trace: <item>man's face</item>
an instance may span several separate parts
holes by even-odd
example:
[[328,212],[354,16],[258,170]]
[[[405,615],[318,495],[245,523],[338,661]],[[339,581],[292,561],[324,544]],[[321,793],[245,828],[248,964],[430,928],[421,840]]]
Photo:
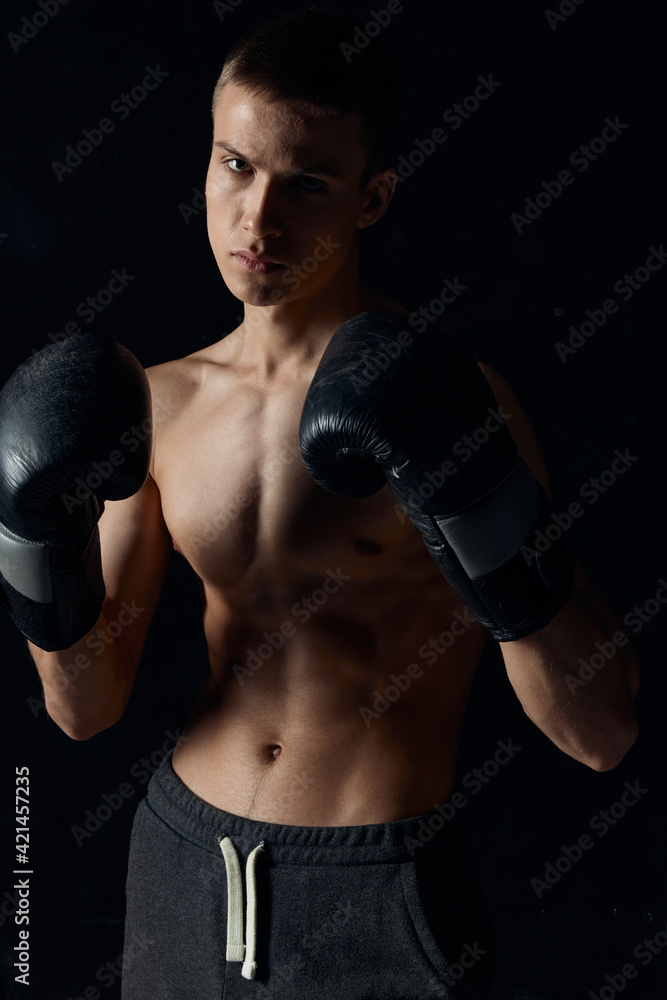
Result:
[[[333,279],[348,280],[353,272],[356,281],[356,237],[359,229],[371,224],[385,211],[391,198],[393,170],[372,178],[363,193],[358,186],[367,161],[360,130],[361,120],[357,114],[333,119],[314,119],[295,115],[290,101],[270,102],[231,82],[224,89],[216,107],[212,153],[206,183],[208,237],[222,275],[231,292],[245,303],[260,306],[286,303],[302,297],[312,298]],[[278,268],[251,262],[242,256],[244,250],[282,265]]]

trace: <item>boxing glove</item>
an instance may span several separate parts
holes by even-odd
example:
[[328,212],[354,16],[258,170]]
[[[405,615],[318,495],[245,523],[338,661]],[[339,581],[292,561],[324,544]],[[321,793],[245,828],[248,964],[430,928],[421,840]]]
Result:
[[470,610],[498,641],[512,641],[534,633],[552,620],[571,595],[575,556],[562,536],[539,552],[533,540],[550,522],[551,504],[518,452],[490,387],[474,358],[448,330],[432,327],[419,335],[405,330],[406,314],[390,310],[372,310],[355,315],[337,330],[324,352],[308,392],[301,417],[299,439],[304,464],[320,487],[348,497],[368,497],[388,483],[400,507],[418,528],[433,559]]
[[138,491],[147,479],[151,446],[151,399],[146,373],[133,354],[113,340],[81,333],[37,352],[14,372],[0,392],[0,586],[10,616],[23,635],[45,651],[67,649],[85,635],[99,619],[105,595],[101,563],[98,522],[106,499],[121,500]]

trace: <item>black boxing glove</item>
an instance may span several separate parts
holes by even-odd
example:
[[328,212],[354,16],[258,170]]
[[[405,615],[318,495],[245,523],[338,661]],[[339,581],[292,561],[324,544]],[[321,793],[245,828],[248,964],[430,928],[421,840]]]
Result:
[[99,618],[105,596],[101,564],[98,522],[106,500],[125,499],[139,490],[147,478],[151,451],[151,398],[145,371],[132,353],[114,341],[89,334],[78,334],[34,354],[15,371],[0,392],[0,583],[9,613],[19,630],[36,645],[47,651],[66,649],[85,636]]
[[475,360],[452,334],[440,327],[416,335],[405,330],[406,314],[387,309],[361,312],[342,325],[327,345],[307,395],[300,423],[300,446],[304,463],[319,486],[348,497],[368,497],[388,482],[398,502],[421,533],[432,558],[472,612],[498,641],[517,640],[535,632],[551,621],[571,595],[576,558],[562,536],[541,552],[536,552],[535,536],[550,523],[551,506],[544,490],[520,458],[491,389]]

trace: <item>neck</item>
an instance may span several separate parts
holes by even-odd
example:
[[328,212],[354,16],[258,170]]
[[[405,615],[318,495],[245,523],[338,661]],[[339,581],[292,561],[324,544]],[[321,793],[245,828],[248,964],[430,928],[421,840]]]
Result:
[[259,374],[268,377],[279,371],[310,369],[317,363],[334,332],[350,317],[373,306],[376,296],[369,288],[360,282],[357,274],[352,282],[343,275],[339,275],[313,295],[269,306],[245,305],[244,320],[236,332],[239,337],[238,361],[257,369]]

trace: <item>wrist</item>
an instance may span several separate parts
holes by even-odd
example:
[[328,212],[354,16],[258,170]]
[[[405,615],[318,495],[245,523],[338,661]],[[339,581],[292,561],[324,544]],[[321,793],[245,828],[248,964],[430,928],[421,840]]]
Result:
[[[520,460],[511,474],[490,492],[455,514],[443,517],[407,502],[405,510],[421,534],[434,561],[471,611],[497,641],[513,641],[530,635],[547,625],[558,613],[572,594],[576,556],[562,534],[546,548],[537,551],[534,541],[550,522],[551,504],[543,488],[532,476],[524,463]],[[389,481],[401,505],[401,489]]]
[[48,523],[51,534],[41,540],[26,539],[16,534],[0,521],[0,582],[9,614],[19,631],[37,646],[48,651],[67,649],[84,636],[94,625],[100,614],[105,595],[102,571],[98,522],[103,503],[91,495],[75,516],[66,512],[60,498],[52,501],[42,513],[42,525]]

